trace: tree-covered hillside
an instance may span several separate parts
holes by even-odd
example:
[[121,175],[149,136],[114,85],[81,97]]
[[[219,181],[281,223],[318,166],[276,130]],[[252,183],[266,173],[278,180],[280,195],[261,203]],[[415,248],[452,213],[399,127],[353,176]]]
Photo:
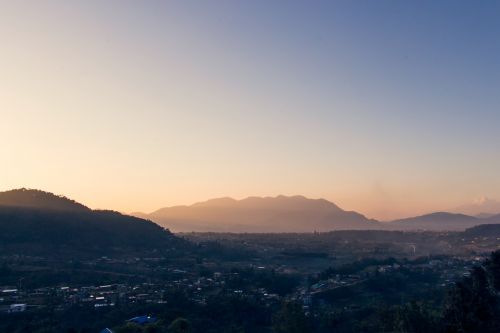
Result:
[[[47,253],[54,251],[60,253],[66,251],[71,253],[78,252],[86,252],[91,253],[115,250],[146,250],[175,248],[185,243],[167,230],[150,221],[110,211],[95,211],[64,197],[56,196],[50,193],[34,190],[21,190],[0,193],[0,227],[0,247],[5,252],[13,252],[35,254],[40,252]],[[17,204],[11,202],[15,199]]]

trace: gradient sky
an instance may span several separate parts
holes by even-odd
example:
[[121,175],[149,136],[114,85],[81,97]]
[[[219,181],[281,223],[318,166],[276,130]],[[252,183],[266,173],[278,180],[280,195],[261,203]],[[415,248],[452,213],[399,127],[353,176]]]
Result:
[[500,1],[54,1],[5,1],[0,1],[0,190],[22,187],[38,188],[69,196],[94,208],[149,212],[163,206],[190,203],[224,195],[240,198],[252,195],[302,194],[314,198],[322,197],[375,218],[387,219],[458,206],[481,196],[500,198]]

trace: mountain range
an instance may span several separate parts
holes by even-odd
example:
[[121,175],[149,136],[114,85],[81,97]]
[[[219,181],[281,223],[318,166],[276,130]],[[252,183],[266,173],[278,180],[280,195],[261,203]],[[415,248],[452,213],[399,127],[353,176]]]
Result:
[[368,219],[359,213],[343,210],[333,203],[323,199],[308,199],[302,196],[278,196],[276,197],[251,197],[241,200],[226,198],[213,199],[188,206],[179,206],[163,208],[147,215],[138,215],[150,219],[163,226],[167,226],[171,230],[177,232],[202,231],[209,232],[305,232],[356,229],[380,229],[380,222]]
[[335,204],[323,199],[311,199],[301,196],[281,196],[274,197],[251,197],[241,200],[226,198],[213,199],[187,206],[164,207],[149,214],[137,213],[132,214],[136,216],[149,219],[175,232],[302,232],[345,230],[409,230],[450,231],[462,231],[468,228],[483,224],[495,224],[500,223],[500,215],[490,214],[484,214],[477,216],[447,212],[439,212],[387,222],[382,222],[368,218],[359,213],[351,211],[345,211]]
[[322,199],[309,199],[303,196],[251,197],[240,200],[229,198],[214,199],[187,206],[178,206],[162,208],[150,214],[135,213],[131,216],[111,211],[93,210],[80,203],[62,196],[38,190],[18,189],[0,193],[0,226],[4,232],[0,233],[0,246],[23,241],[34,243],[48,242],[54,245],[79,247],[90,242],[97,248],[118,248],[125,245],[131,247],[167,248],[179,240],[169,231],[182,232],[320,232],[340,230],[402,230],[461,231],[481,224],[500,224],[500,215],[474,216],[456,213],[440,212],[388,222],[382,222],[370,219],[356,212],[344,210],[332,202]]
[[443,212],[437,212],[429,214],[393,221],[386,223],[386,227],[387,227],[393,230],[417,230],[440,231],[462,231],[472,227],[484,224],[496,224],[500,223],[500,215],[496,215],[485,217],[479,217],[462,214]]

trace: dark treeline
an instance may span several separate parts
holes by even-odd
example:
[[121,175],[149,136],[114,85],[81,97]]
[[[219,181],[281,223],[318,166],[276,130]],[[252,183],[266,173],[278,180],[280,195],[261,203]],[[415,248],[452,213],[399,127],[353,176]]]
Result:
[[128,251],[136,249],[141,250],[165,250],[188,245],[185,241],[176,237],[168,231],[152,222],[110,211],[72,210],[74,211],[18,207],[6,207],[0,206],[0,229],[4,231],[0,233],[0,245],[3,253],[21,253],[38,255],[43,254],[60,255],[67,251],[71,254],[77,252],[94,255],[99,253],[108,254],[124,249]]

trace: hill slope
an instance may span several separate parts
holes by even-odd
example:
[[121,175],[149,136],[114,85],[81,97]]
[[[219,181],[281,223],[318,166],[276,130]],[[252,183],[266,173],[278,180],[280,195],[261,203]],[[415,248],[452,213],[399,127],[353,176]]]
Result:
[[464,231],[463,235],[471,238],[476,237],[487,237],[496,238],[500,237],[500,224],[482,224],[484,225],[479,225],[468,229]]
[[22,189],[0,193],[0,238],[0,249],[5,252],[11,250],[34,253],[38,251],[48,252],[55,251],[82,252],[100,252],[109,253],[109,251],[166,249],[177,246],[183,242],[166,230],[150,221],[110,211],[94,211],[69,199],[41,191]]
[[89,208],[75,201],[62,196],[55,195],[51,193],[39,190],[22,188],[18,189],[0,192],[0,207],[9,207],[36,208],[66,211],[90,211]]
[[441,231],[462,231],[468,228],[483,224],[493,224],[500,223],[500,215],[494,216],[487,218],[480,218],[466,215],[443,212],[439,212],[430,214],[393,221],[386,224],[389,229],[398,230],[418,230]]
[[306,198],[302,196],[279,196],[277,197],[251,197],[241,200],[236,200],[229,198],[214,199],[194,204],[190,206],[178,206],[160,209],[146,216],[154,221],[176,232],[202,231],[233,232],[304,232],[342,230],[379,229],[381,224],[355,212],[344,211],[334,204],[326,200],[321,199],[315,200]]

